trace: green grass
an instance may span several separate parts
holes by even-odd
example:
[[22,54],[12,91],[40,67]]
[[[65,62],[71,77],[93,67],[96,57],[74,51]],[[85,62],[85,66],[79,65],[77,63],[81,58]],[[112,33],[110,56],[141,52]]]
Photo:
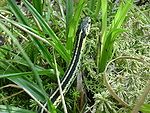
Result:
[[[34,0],[30,3],[26,0],[22,0],[23,6],[18,6],[14,0],[8,0],[7,6],[0,8],[0,35],[5,37],[5,44],[0,47],[0,112],[9,112],[13,111],[17,113],[21,111],[28,112],[35,112],[39,106],[43,106],[43,102],[48,102],[48,110],[54,113],[59,112],[67,112],[71,113],[92,111],[98,113],[125,113],[130,112],[134,113],[140,109],[145,113],[149,111],[149,104],[150,99],[148,94],[149,88],[149,72],[150,62],[149,27],[150,21],[148,17],[149,9],[148,4],[141,6],[136,6],[132,0],[123,1],[119,3],[114,3],[109,0],[108,1],[102,0],[79,0],[79,2],[75,2],[72,0],[49,2],[45,0],[42,4],[41,0],[38,1]],[[90,16],[92,20],[92,24],[90,32],[87,38],[77,75],[84,73],[83,82],[84,89],[86,89],[87,101],[86,105],[79,104],[78,99],[84,100],[76,89],[76,81],[65,96],[65,102],[63,102],[56,110],[48,98],[48,97],[58,86],[57,79],[63,77],[64,73],[67,68],[72,57],[77,30],[81,20],[86,16]],[[27,98],[26,101],[23,97]],[[17,93],[21,91],[18,95]]]

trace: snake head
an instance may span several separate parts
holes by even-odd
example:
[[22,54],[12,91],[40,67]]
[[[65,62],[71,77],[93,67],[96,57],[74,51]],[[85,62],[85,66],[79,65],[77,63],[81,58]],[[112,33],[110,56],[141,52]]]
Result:
[[87,17],[83,18],[83,19],[80,25],[80,30],[82,30],[87,36],[89,34],[91,23],[91,18],[90,17]]

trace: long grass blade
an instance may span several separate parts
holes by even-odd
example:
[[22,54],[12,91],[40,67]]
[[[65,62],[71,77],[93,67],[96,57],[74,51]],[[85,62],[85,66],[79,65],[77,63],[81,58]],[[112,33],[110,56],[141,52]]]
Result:
[[69,22],[71,22],[69,27],[69,31],[67,39],[66,47],[69,52],[70,56],[72,53],[73,47],[75,38],[78,25],[80,18],[81,13],[83,8],[85,4],[85,0],[80,0],[76,7],[75,6],[75,11],[74,16],[73,16],[71,21]]
[[101,41],[103,43],[105,43],[106,38],[105,40],[106,37],[105,36],[107,32],[107,0],[101,0],[101,4],[102,14],[102,32],[101,30],[102,34]]
[[35,112],[28,110],[16,107],[4,105],[0,105],[0,112],[3,113],[11,113],[9,112],[14,113],[35,113]]
[[28,22],[28,20],[23,14],[20,10],[15,1],[13,0],[7,0],[10,7],[12,11],[15,15],[19,22],[24,23],[22,24],[27,24]]
[[[14,77],[28,76],[34,75],[33,74],[33,72],[21,72],[17,73],[10,73],[4,74],[0,73],[0,78]],[[41,75],[48,75],[49,76],[50,75],[54,75],[54,71],[52,69],[49,69],[45,70],[40,70],[37,72]],[[54,76],[50,76],[53,78],[54,78]]]
[[112,28],[120,28],[125,18],[128,11],[131,7],[133,3],[133,0],[128,0],[127,2],[126,0],[125,6],[122,2],[116,14],[113,22],[112,23]]
[[43,9],[43,5],[41,0],[32,0],[33,5],[40,15],[42,15],[42,14],[43,10],[42,12]]
[[97,19],[100,11],[101,5],[101,1],[99,0],[97,0],[96,9],[95,10],[95,14],[94,14]]
[[70,59],[69,55],[59,39],[53,31],[44,20],[41,16],[35,9],[27,0],[23,0],[26,6],[29,10],[36,18],[39,22],[43,29],[43,33],[44,31],[46,35],[47,34],[51,37],[53,42],[51,43],[54,45],[52,45],[57,51],[66,62],[68,62],[69,58]]
[[[67,37],[69,32],[69,28],[73,15],[74,6],[73,5],[73,0],[67,0],[66,3],[66,37]],[[66,38],[66,40],[67,40],[67,39]]]

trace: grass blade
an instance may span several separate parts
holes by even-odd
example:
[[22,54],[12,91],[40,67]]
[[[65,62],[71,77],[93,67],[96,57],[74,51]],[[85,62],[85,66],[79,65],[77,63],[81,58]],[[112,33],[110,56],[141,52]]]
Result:
[[69,31],[67,39],[66,47],[69,52],[70,56],[72,53],[73,47],[75,38],[78,25],[80,18],[81,13],[83,8],[85,4],[85,0],[80,0],[76,7],[75,6],[75,11],[74,16],[73,16],[71,21],[69,22],[71,22],[69,27]]
[[73,5],[73,0],[67,0],[66,3],[66,38],[68,36],[69,28],[73,15],[74,6]]
[[59,39],[53,31],[44,20],[41,16],[30,3],[26,0],[24,0],[24,2],[26,6],[29,10],[36,18],[39,22],[43,29],[43,33],[44,31],[46,35],[47,33],[52,39],[52,44],[54,45],[52,45],[57,51],[66,62],[68,62],[69,58],[70,59],[69,55]]
[[15,1],[13,0],[7,0],[10,7],[12,11],[15,15],[19,22],[26,24],[28,23],[27,20],[28,20],[23,14],[20,10]]
[[14,113],[35,113],[35,112],[23,109],[16,107],[10,106],[0,105],[0,112],[3,113],[11,113],[9,112]]
[[[2,74],[0,72],[0,78],[14,77],[28,76],[34,75],[33,74],[33,72],[20,72],[16,73],[12,73]],[[52,69],[49,69],[45,70],[40,70],[37,72],[41,75],[49,75],[47,76],[51,75],[54,75],[54,71]],[[52,76],[51,76],[52,78],[54,77]]]
[[43,5],[42,6],[42,1],[40,0],[36,1],[38,0],[32,0],[33,4],[33,5],[40,15],[42,15]]

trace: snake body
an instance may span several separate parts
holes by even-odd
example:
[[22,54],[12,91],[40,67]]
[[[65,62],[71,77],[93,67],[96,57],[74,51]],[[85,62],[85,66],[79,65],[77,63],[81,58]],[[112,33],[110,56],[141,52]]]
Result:
[[[66,71],[64,77],[61,82],[61,86],[62,88],[63,94],[67,94],[66,93],[71,86],[74,81],[76,77],[76,74],[75,73],[79,63],[81,55],[82,55],[82,51],[85,43],[86,38],[89,33],[90,29],[91,21],[90,17],[85,17],[82,21],[77,31],[76,36],[76,42],[75,44],[73,56],[69,66]],[[61,101],[61,96],[59,90],[59,89],[58,87],[50,97],[50,99],[54,106],[57,107]],[[37,113],[43,113],[44,111],[43,107],[40,112]],[[46,107],[47,103],[46,104],[45,102],[44,107]]]

